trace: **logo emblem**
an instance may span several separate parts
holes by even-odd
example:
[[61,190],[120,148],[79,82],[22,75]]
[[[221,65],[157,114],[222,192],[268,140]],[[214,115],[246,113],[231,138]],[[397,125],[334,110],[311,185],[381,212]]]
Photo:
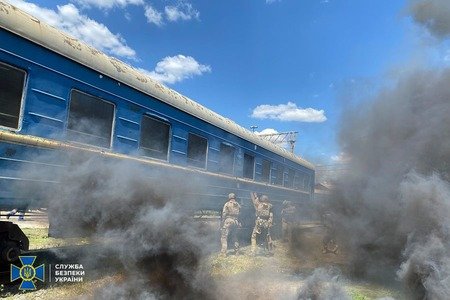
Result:
[[44,283],[45,277],[45,268],[44,264],[41,265],[35,268],[33,265],[36,258],[36,256],[19,256],[22,266],[21,268],[11,264],[11,282],[12,282],[18,279],[22,279],[22,282],[19,288],[21,290],[35,290],[36,287],[33,281],[35,279],[39,280]]

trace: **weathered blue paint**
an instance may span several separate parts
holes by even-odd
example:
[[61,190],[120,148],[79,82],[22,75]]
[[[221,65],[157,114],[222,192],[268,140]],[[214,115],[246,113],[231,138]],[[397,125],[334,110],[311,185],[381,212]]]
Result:
[[[187,141],[188,133],[200,135],[208,139],[206,172],[202,174],[208,184],[204,189],[209,192],[192,196],[201,200],[205,209],[220,209],[226,199],[226,195],[231,191],[236,192],[242,200],[249,204],[249,191],[255,191],[266,194],[276,203],[288,199],[298,202],[311,200],[313,196],[314,180],[314,170],[298,164],[206,122],[101,74],[10,32],[0,29],[0,61],[21,69],[27,71],[23,117],[18,133],[51,139],[65,141],[68,121],[68,112],[71,91],[75,89],[103,99],[115,105],[115,111],[111,151],[135,156],[139,155],[140,125],[144,114],[159,118],[171,124],[168,162],[173,165],[187,166]],[[16,207],[28,201],[37,202],[40,195],[21,195],[18,191],[21,185],[36,181],[40,181],[48,185],[58,184],[57,175],[68,166],[64,164],[55,164],[54,156],[64,156],[61,150],[49,149],[0,141],[0,209]],[[214,177],[207,173],[218,173],[219,151],[221,142],[235,147],[235,160],[234,173],[227,177]],[[282,165],[286,175],[289,169],[295,170],[299,180],[304,182],[300,190],[282,188],[272,184],[276,181],[277,167]],[[244,153],[255,157],[255,183],[237,179],[243,176],[243,163]],[[262,159],[270,160],[272,172],[269,185],[255,184],[261,181]],[[24,174],[21,170],[30,164],[39,164],[42,169],[41,174]]]

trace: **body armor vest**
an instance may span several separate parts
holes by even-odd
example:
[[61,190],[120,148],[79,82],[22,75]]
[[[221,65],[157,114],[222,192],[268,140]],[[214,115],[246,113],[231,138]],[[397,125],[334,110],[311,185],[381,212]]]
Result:
[[229,201],[226,205],[226,217],[236,218],[239,216],[240,210],[240,206],[237,202],[233,201]]
[[256,216],[264,219],[268,219],[270,217],[270,213],[272,205],[269,203],[268,203],[263,202],[258,204],[256,212]]

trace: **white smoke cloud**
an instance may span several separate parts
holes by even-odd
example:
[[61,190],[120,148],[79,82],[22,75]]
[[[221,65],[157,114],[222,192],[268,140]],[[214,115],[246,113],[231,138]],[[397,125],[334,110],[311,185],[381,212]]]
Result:
[[114,34],[103,24],[91,19],[85,15],[81,14],[78,8],[72,4],[58,5],[56,11],[48,8],[42,7],[32,3],[20,0],[8,0],[11,4],[21,9],[54,27],[58,28],[96,48],[112,55],[132,59],[136,59],[136,51],[126,45],[126,41],[118,34]]
[[140,71],[145,73],[153,78],[158,81],[164,83],[172,84],[190,78],[194,76],[199,76],[205,73],[211,72],[211,66],[201,64],[192,57],[179,54],[175,56],[169,57],[169,56],[158,62],[154,70],[150,72],[141,68]]
[[284,121],[314,122],[323,122],[327,120],[325,115],[324,110],[318,110],[311,108],[299,108],[296,104],[292,102],[288,102],[287,104],[271,105],[264,104],[256,107],[253,111],[251,117],[259,119],[270,119]]

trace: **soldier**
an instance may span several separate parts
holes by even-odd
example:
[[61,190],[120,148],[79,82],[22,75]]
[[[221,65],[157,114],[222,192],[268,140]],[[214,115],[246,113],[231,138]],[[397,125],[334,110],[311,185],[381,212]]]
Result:
[[255,225],[251,237],[251,253],[253,256],[256,255],[256,243],[257,237],[263,233],[265,234],[266,247],[270,254],[272,250],[272,242],[270,233],[270,229],[273,224],[273,218],[272,205],[269,201],[269,198],[265,195],[261,196],[261,200],[256,193],[251,193],[252,202],[255,208],[256,216]]
[[295,205],[293,205],[291,201],[289,201],[285,200],[284,202],[283,200],[283,208],[281,212],[282,222],[282,237],[284,242],[290,242],[291,240],[293,223],[295,222],[295,217],[296,209]]
[[236,197],[234,193],[230,193],[228,196],[228,200],[225,204],[223,208],[222,215],[221,238],[221,254],[225,256],[228,248],[227,242],[229,234],[231,233],[232,240],[234,243],[234,248],[235,254],[239,254],[239,242],[237,236],[237,230],[241,225],[238,219],[239,217],[241,207],[239,203],[236,201]]

